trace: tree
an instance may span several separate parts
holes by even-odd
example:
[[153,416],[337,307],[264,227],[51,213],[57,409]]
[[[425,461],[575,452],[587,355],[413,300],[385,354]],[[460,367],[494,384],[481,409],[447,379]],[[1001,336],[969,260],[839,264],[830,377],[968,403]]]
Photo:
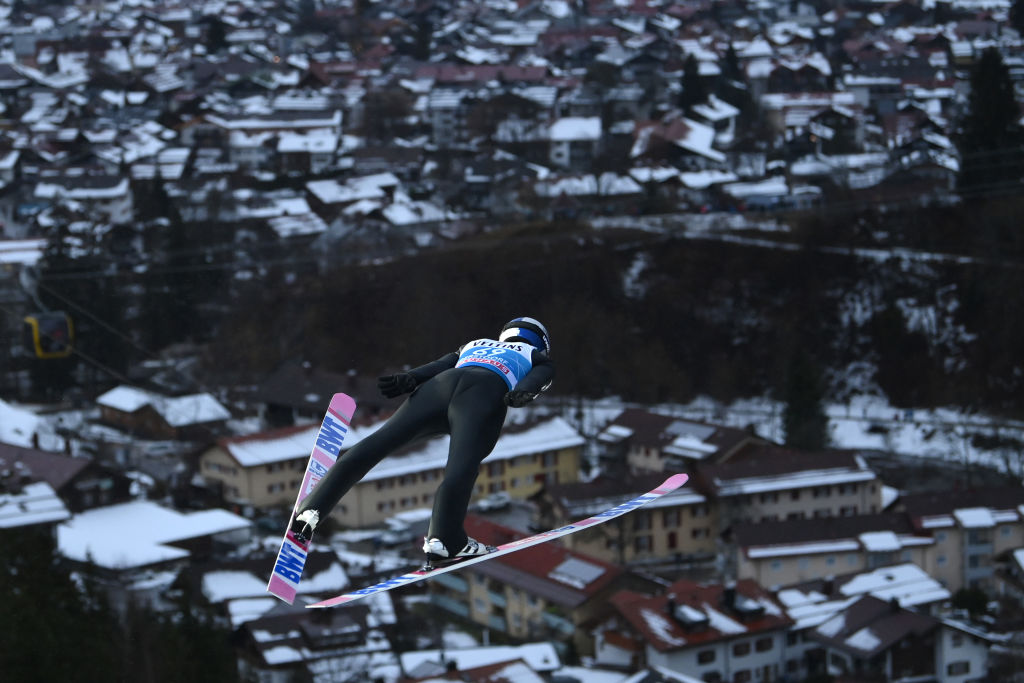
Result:
[[1024,170],[1024,132],[1019,124],[1020,110],[1014,96],[1014,87],[1007,68],[998,49],[988,48],[981,55],[971,74],[967,112],[961,121],[957,141],[961,159],[958,188],[964,198],[978,198],[1017,190]]
[[1024,35],[1024,0],[1014,0],[1009,12],[1009,20],[1012,27],[1020,33]]
[[679,101],[681,107],[688,112],[696,105],[704,102],[707,98],[707,92],[706,87],[699,73],[699,63],[694,55],[690,54],[686,57],[682,79],[682,91]]
[[828,420],[823,407],[824,390],[820,371],[814,360],[805,351],[797,351],[790,360],[784,390],[785,409],[783,415],[783,423],[786,445],[807,450],[821,450],[829,444],[828,427]]

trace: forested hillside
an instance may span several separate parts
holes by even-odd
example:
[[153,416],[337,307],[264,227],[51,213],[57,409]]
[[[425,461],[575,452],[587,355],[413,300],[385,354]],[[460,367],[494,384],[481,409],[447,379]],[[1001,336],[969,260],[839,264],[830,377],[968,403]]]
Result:
[[[264,372],[285,358],[300,358],[332,370],[371,373],[433,359],[475,335],[494,335],[507,318],[523,314],[541,318],[551,327],[558,368],[555,391],[596,396],[615,394],[639,401],[684,401],[700,393],[723,399],[779,392],[795,357],[804,356],[814,362],[834,399],[873,384],[898,405],[961,404],[1016,414],[1024,361],[1019,334],[1024,275],[1016,259],[1016,227],[1008,229],[1011,207],[990,205],[988,211],[949,210],[886,216],[818,216],[800,221],[773,247],[762,238],[750,243],[634,230],[598,230],[576,225],[538,225],[500,230],[443,248],[372,265],[342,267],[238,303],[211,347],[209,368],[227,376]],[[880,246],[881,242],[903,244],[913,251]]]

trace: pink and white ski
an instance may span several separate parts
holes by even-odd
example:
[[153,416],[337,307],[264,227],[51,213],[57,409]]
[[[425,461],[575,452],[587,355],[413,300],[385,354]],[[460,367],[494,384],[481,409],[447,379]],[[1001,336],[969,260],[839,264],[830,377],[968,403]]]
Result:
[[290,604],[294,602],[310,546],[299,541],[290,530],[299,505],[333,465],[338,457],[356,407],[355,401],[346,394],[338,393],[333,396],[318,433],[288,524],[267,589],[272,594]]
[[688,480],[687,474],[676,474],[669,477],[663,484],[651,491],[589,518],[555,529],[498,546],[496,550],[487,554],[454,561],[432,569],[420,569],[388,580],[369,587],[343,594],[308,606],[312,608],[323,608],[346,604],[364,597],[421,581],[474,564],[553,540],[613,519],[645,505],[683,486]]

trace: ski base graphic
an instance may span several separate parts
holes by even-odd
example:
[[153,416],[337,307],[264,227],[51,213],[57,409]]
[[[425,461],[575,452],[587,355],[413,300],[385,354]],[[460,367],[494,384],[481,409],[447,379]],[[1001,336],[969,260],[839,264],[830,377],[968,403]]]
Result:
[[658,487],[651,491],[591,517],[565,526],[498,546],[496,550],[487,554],[461,559],[457,559],[431,569],[419,569],[368,587],[347,593],[309,605],[308,608],[324,608],[346,604],[364,597],[390,590],[421,581],[468,566],[553,540],[613,519],[645,505],[683,486],[688,480],[687,474],[674,474]]
[[297,508],[336,461],[356,407],[355,401],[346,394],[338,393],[333,396],[318,433],[288,524],[267,589],[272,594],[290,604],[294,603],[310,546],[299,541],[291,530]]

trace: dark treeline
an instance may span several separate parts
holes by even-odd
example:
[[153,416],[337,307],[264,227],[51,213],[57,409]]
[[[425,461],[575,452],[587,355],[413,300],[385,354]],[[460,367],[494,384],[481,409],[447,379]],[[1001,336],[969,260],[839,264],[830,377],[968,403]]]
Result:
[[[301,358],[328,369],[369,374],[433,359],[476,335],[494,335],[505,320],[518,314],[539,317],[551,327],[559,371],[555,387],[559,393],[599,396],[612,394],[639,401],[682,401],[704,393],[723,400],[782,391],[795,356],[806,355],[828,381],[834,396],[843,390],[837,371],[858,360],[877,366],[876,383],[898,405],[961,404],[1017,414],[1023,359],[1019,344],[1024,283],[1015,233],[999,223],[1011,213],[1005,206],[991,206],[970,216],[971,230],[964,209],[902,215],[822,216],[798,224],[799,248],[780,249],[666,235],[547,225],[502,230],[457,245],[371,266],[343,268],[259,295],[258,301],[240,302],[211,348],[211,370],[260,373],[288,358]],[[878,248],[878,239],[977,257],[971,261],[855,257],[835,246]],[[860,301],[860,315],[842,315]]]

